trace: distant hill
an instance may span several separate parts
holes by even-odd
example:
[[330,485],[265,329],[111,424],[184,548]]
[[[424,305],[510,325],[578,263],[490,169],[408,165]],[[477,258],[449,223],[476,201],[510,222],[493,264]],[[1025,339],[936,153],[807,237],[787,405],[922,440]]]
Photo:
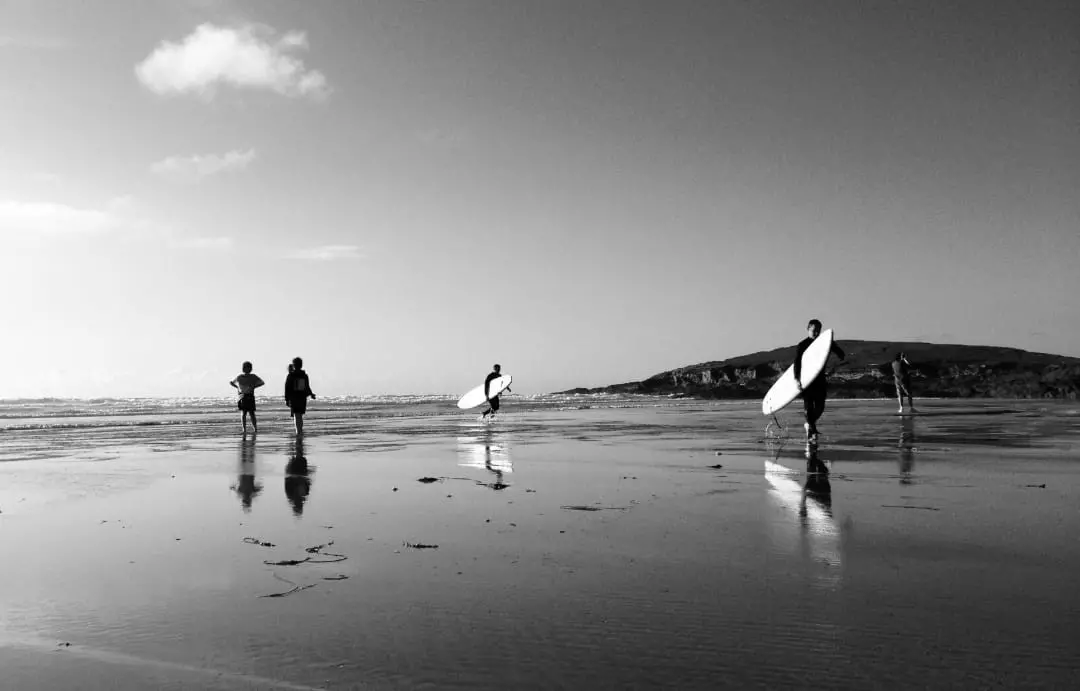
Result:
[[[1076,399],[1080,394],[1080,358],[1030,352],[1013,348],[906,342],[843,340],[837,342],[847,355],[845,362],[832,357],[829,362],[830,396],[843,398],[890,397],[895,395],[891,365],[896,352],[903,350],[912,366],[912,388],[915,397],[1069,398]],[[762,397],[793,360],[795,349],[795,345],[723,360],[692,365],[659,373],[644,380],[590,389],[578,388],[561,393],[620,393],[671,394],[702,398],[736,399]]]

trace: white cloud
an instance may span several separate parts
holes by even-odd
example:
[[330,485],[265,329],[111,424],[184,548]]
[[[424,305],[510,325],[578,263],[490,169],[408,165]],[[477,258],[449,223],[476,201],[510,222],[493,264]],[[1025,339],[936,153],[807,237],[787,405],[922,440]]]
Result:
[[358,246],[351,245],[325,245],[307,249],[298,250],[287,255],[287,258],[294,259],[318,261],[328,261],[342,259],[357,259],[363,257]]
[[91,233],[110,230],[120,225],[121,220],[110,206],[104,210],[79,208],[57,203],[45,202],[26,202],[0,199],[0,232],[25,233]]
[[237,87],[267,89],[286,96],[322,98],[331,90],[322,72],[305,68],[303,61],[290,53],[307,48],[307,38],[303,32],[290,31],[275,41],[274,30],[264,26],[220,27],[207,23],[199,26],[178,44],[163,40],[152,53],[135,67],[136,76],[143,85],[159,94],[196,93],[211,99],[218,84],[230,84]]
[[151,172],[170,179],[187,182],[197,182],[205,178],[222,172],[243,170],[255,159],[255,150],[242,151],[234,150],[221,155],[213,154],[169,157],[155,163],[151,167]]

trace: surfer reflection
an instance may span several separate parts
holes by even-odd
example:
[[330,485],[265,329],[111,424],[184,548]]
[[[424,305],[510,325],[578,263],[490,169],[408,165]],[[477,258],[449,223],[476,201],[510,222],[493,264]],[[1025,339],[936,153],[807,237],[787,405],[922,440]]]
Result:
[[900,483],[905,485],[912,484],[912,476],[914,464],[915,422],[914,417],[905,416],[901,418],[901,434],[898,442]]
[[231,487],[240,498],[242,508],[245,513],[250,512],[254,497],[262,491],[262,485],[256,481],[255,470],[255,453],[256,437],[250,437],[245,433],[241,439],[239,447],[239,458],[237,483]]
[[828,517],[832,518],[831,485],[829,479],[829,470],[825,464],[818,456],[817,444],[807,443],[805,453],[807,461],[807,473],[800,510],[800,517],[805,521],[808,517],[807,502],[812,502],[817,504]]
[[776,450],[774,460],[765,460],[765,478],[770,486],[768,494],[773,503],[781,509],[783,516],[777,520],[770,521],[770,537],[777,549],[818,565],[821,569],[814,572],[816,581],[833,587],[839,583],[842,558],[839,526],[833,516],[828,466],[819,458],[816,444],[808,443],[805,450],[806,468],[805,482],[799,482],[802,471],[783,465],[780,461],[782,446]]
[[493,475],[493,482],[477,482],[494,490],[501,490],[507,488],[510,483],[506,481],[506,474],[512,472],[512,465],[508,446],[493,439],[490,431],[479,437],[458,437],[458,443],[459,465],[463,467],[482,468]]
[[295,446],[285,468],[284,490],[293,512],[296,517],[302,517],[305,503],[310,493],[311,483],[311,469],[305,456],[303,437],[298,435],[295,439]]

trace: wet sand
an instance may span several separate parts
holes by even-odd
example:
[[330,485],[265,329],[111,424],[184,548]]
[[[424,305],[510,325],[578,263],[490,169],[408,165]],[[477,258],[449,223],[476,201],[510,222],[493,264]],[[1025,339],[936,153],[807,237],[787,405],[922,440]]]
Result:
[[6,689],[641,688],[1079,687],[1080,593],[1075,584],[1080,568],[1080,404],[1036,402],[928,402],[923,415],[900,418],[888,402],[830,402],[815,455],[796,438],[767,438],[755,404],[703,404],[658,408],[507,413],[493,425],[458,415],[371,421],[359,428],[321,430],[314,414],[301,446],[280,426],[253,437],[219,433],[158,449],[151,438],[114,438],[99,430],[93,450],[58,445],[48,453],[0,463],[0,538],[5,587],[0,590],[0,663]]

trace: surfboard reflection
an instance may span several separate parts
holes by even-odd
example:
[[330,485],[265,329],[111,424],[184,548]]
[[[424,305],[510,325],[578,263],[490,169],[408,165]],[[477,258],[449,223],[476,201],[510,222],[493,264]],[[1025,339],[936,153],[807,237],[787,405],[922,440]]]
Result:
[[505,489],[511,483],[507,482],[506,474],[513,472],[512,463],[508,444],[496,440],[491,432],[482,435],[470,437],[458,437],[458,465],[463,467],[484,469],[494,476],[492,482],[480,482],[479,484],[498,490]]
[[900,484],[908,485],[913,483],[915,431],[915,418],[909,415],[901,418],[902,424],[900,437],[898,442],[899,460]]
[[231,488],[239,497],[242,509],[246,514],[251,511],[253,500],[263,489],[262,484],[257,482],[255,465],[256,453],[256,437],[245,435],[241,438],[238,449],[238,459],[237,482]]
[[305,455],[303,437],[298,435],[295,441],[295,445],[285,467],[284,491],[293,511],[294,516],[301,517],[310,493],[312,481],[311,475],[314,471],[314,466],[310,466]]
[[785,530],[774,538],[779,546],[821,566],[817,579],[827,586],[839,585],[842,564],[841,537],[840,530],[832,511],[831,485],[827,466],[818,456],[816,445],[807,445],[805,454],[806,462],[805,481],[800,482],[801,472],[779,463],[779,448],[773,461],[765,460],[765,477],[770,486],[768,493],[773,502],[794,519],[795,533]]

